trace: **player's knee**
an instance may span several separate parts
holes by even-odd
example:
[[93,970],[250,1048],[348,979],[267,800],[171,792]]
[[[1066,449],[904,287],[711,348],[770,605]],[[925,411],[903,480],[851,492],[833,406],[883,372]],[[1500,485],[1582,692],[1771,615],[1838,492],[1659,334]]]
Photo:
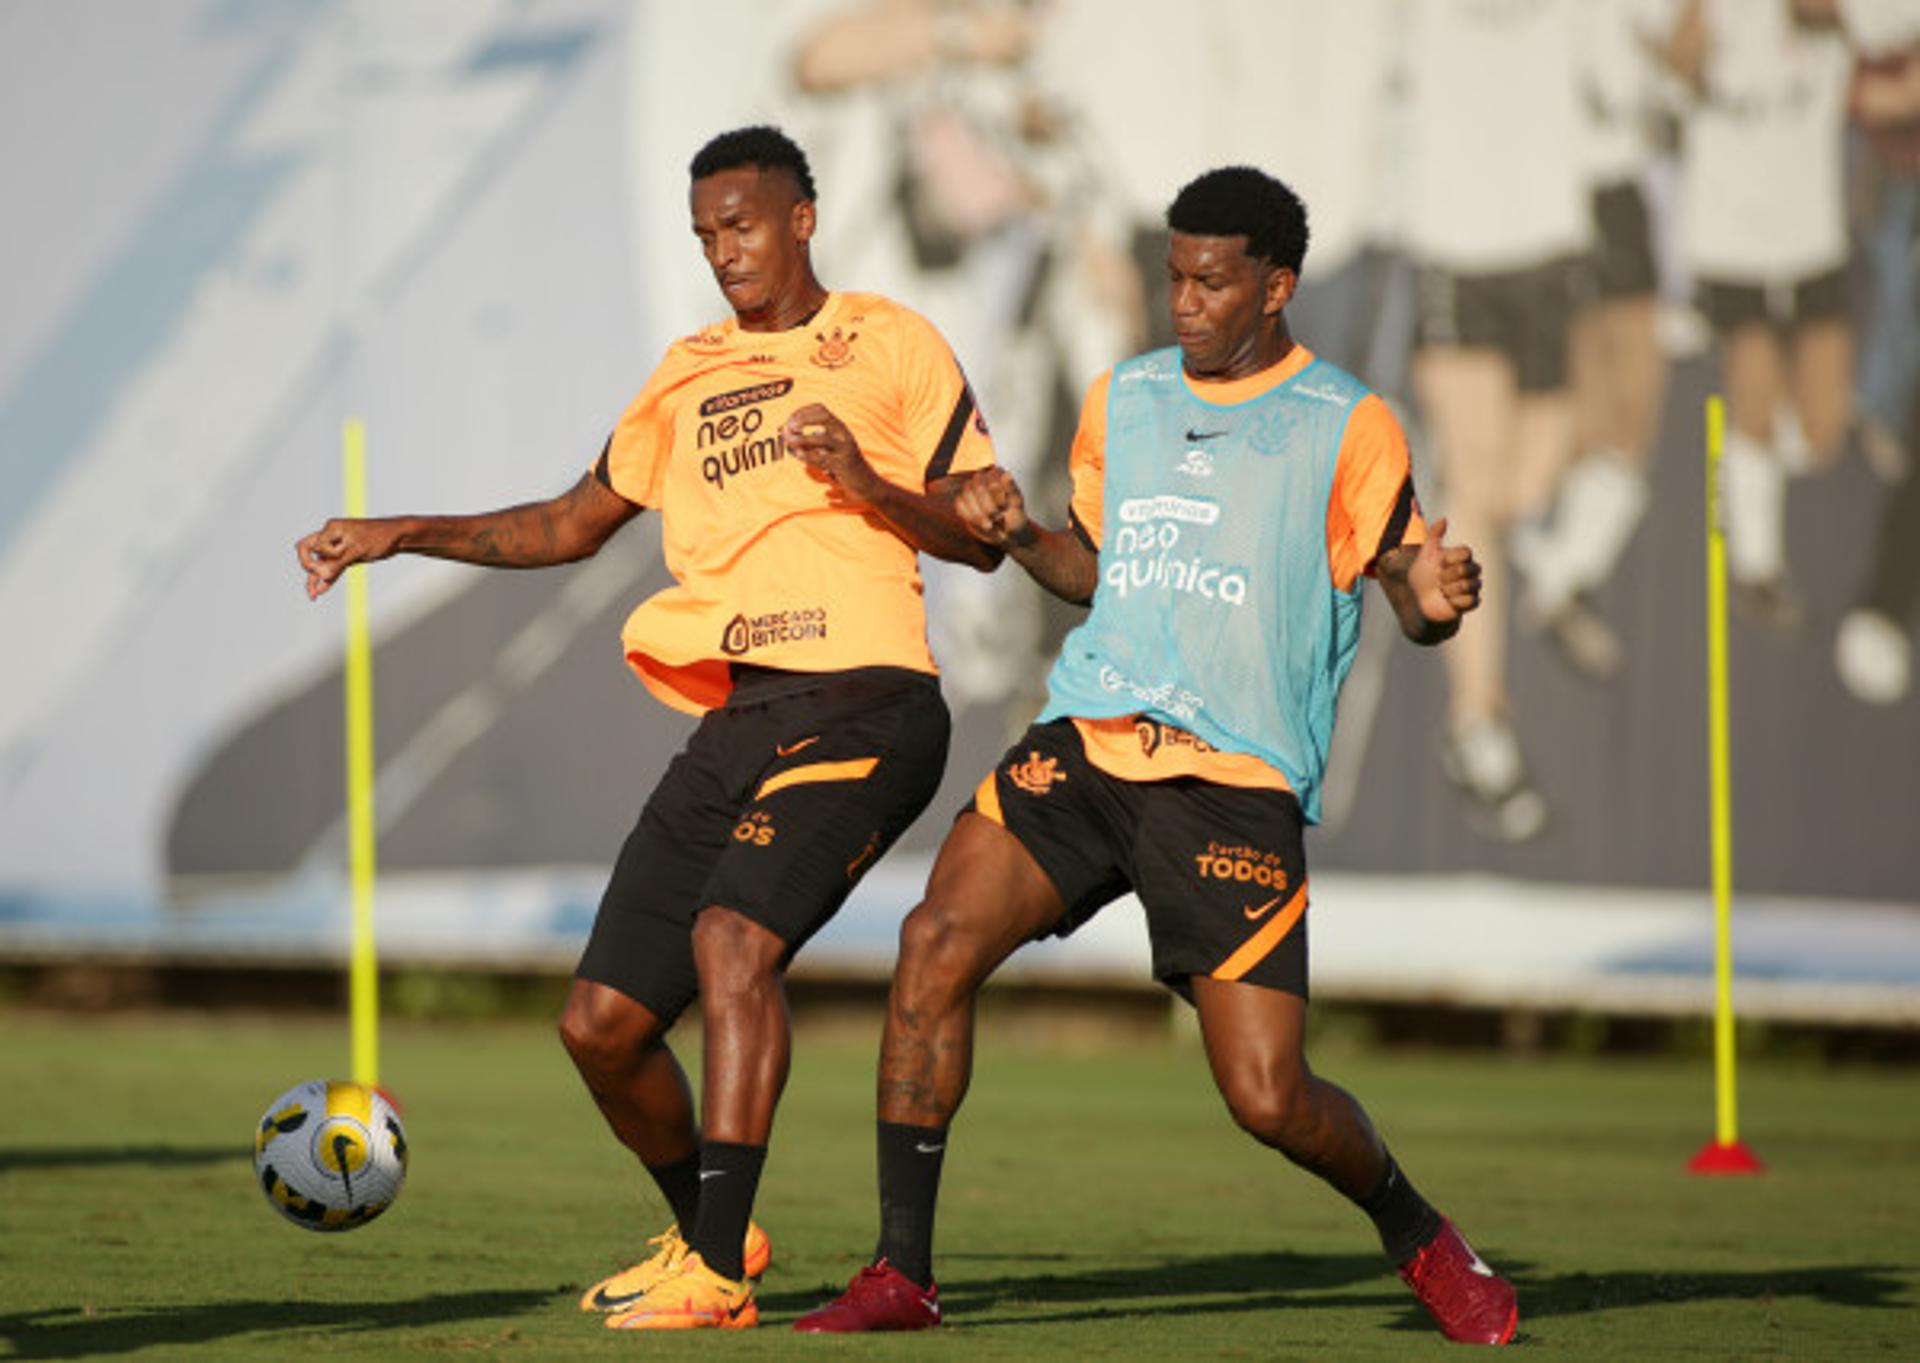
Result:
[[1309,1096],[1303,1076],[1285,1071],[1248,1068],[1223,1081],[1222,1092],[1234,1121],[1258,1141],[1286,1152],[1301,1144],[1312,1125]]
[[605,1074],[617,1070],[622,1061],[633,1053],[632,1044],[623,1042],[604,1008],[597,1007],[591,995],[576,989],[569,997],[558,1019],[558,1031],[561,1043],[583,1075]]
[[899,961],[902,966],[918,967],[932,959],[949,939],[951,934],[951,922],[942,907],[930,901],[923,901],[909,912],[902,921],[899,933]]
[[618,1076],[631,1072],[648,1047],[657,1044],[664,1030],[650,1009],[616,989],[577,978],[556,1023],[560,1039],[579,1071],[590,1080],[597,1076]]
[[919,905],[902,921],[896,979],[916,993],[943,994],[963,989],[972,972],[971,965],[980,952],[960,922],[937,900],[926,900]]
[[694,956],[703,998],[710,1001],[760,989],[772,984],[777,975],[783,944],[769,930],[738,913],[721,908],[710,908],[697,916],[693,931]]

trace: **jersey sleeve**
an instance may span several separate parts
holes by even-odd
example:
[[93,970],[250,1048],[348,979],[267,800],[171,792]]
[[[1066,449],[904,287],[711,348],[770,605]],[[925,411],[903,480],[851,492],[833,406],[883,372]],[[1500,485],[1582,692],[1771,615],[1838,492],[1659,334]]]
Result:
[[1069,518],[1071,528],[1090,549],[1098,550],[1103,536],[1104,470],[1107,407],[1111,375],[1110,370],[1095,380],[1085,395],[1070,455],[1070,473],[1072,485]]
[[1328,554],[1334,585],[1341,591],[1350,591],[1361,575],[1372,575],[1378,556],[1399,545],[1423,543],[1428,534],[1413,486],[1410,455],[1404,433],[1384,399],[1371,393],[1356,404],[1343,436],[1327,516]]
[[909,448],[920,460],[923,485],[951,475],[971,472],[994,464],[995,455],[984,416],[956,358],[940,333],[927,320],[903,308],[899,365],[903,421]]
[[672,366],[671,351],[626,409],[593,468],[594,475],[615,494],[638,506],[658,509],[664,474],[672,448],[672,422],[661,401],[671,386],[666,374]]

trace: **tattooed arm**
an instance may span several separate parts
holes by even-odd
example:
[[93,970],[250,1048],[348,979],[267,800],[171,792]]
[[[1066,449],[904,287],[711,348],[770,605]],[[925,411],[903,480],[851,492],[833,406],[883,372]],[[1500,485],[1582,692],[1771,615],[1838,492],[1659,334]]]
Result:
[[591,556],[641,508],[614,493],[590,472],[565,493],[548,500],[475,515],[453,516],[407,516],[366,519],[333,519],[296,543],[296,555],[306,575],[306,591],[311,599],[324,594],[347,567],[404,552],[494,567],[529,568],[552,566]]

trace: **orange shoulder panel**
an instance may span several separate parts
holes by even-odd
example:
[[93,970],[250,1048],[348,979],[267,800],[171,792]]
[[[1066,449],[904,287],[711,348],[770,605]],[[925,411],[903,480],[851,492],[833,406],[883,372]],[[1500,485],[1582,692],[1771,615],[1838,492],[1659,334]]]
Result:
[[[1426,539],[1426,527],[1412,489],[1410,458],[1405,435],[1387,403],[1377,394],[1369,394],[1356,405],[1347,425],[1337,459],[1334,485],[1327,512],[1328,554],[1335,586],[1349,591],[1362,574],[1371,574],[1377,554],[1398,544],[1418,544]],[[1391,534],[1394,543],[1382,543]]]
[[1070,455],[1070,472],[1072,484],[1070,507],[1073,520],[1081,527],[1097,549],[1103,538],[1104,471],[1107,409],[1111,375],[1109,370],[1095,380],[1084,397]]
[[919,479],[924,484],[946,476],[974,471],[994,464],[994,454],[985,419],[958,359],[941,333],[920,314],[876,295],[873,302],[888,309],[897,344],[896,363],[907,445],[920,462]]

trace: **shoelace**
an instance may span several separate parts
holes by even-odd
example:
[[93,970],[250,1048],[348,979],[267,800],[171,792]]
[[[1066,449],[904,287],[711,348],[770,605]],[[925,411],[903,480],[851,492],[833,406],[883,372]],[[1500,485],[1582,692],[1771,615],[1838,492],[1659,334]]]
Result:
[[1421,1248],[1406,1267],[1406,1274],[1409,1281],[1416,1286],[1424,1286],[1429,1272],[1436,1258],[1440,1241],[1438,1236],[1433,1241]]

